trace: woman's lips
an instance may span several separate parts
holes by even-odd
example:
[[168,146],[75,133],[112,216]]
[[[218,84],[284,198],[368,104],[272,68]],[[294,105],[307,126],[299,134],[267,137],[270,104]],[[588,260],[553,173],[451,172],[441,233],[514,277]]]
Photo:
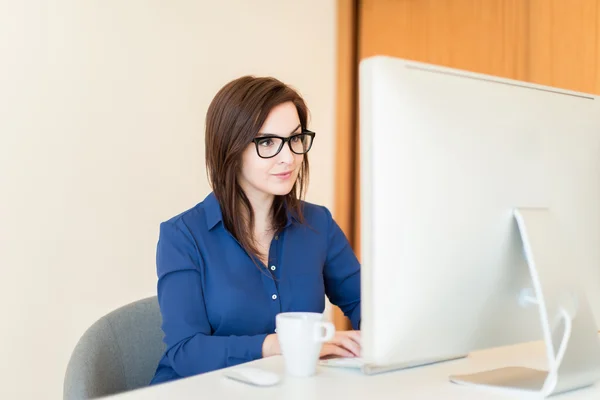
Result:
[[272,175],[280,179],[285,180],[290,178],[292,174],[292,171],[287,171],[282,173],[274,174]]

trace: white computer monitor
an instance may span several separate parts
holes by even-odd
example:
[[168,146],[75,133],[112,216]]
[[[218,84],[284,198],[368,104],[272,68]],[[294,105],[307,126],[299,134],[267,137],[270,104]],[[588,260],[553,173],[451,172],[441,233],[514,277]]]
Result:
[[[600,318],[600,99],[595,96],[378,55],[361,62],[359,72],[359,113],[360,123],[362,314],[363,362],[373,371],[417,365],[465,356],[475,350],[544,339],[548,347],[549,369],[539,383],[547,393],[585,385],[598,378],[600,371],[600,346],[597,335]],[[500,379],[486,374],[472,377],[474,381]],[[519,384],[509,379],[506,386]]]

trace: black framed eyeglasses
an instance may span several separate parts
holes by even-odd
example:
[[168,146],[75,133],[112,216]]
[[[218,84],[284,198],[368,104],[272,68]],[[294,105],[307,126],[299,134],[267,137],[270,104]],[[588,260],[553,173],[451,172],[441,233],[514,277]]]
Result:
[[275,135],[266,134],[252,140],[255,144],[257,153],[261,158],[271,158],[276,156],[282,149],[286,142],[292,152],[299,155],[306,154],[311,148],[314,140],[315,132],[304,130],[301,133],[292,135],[288,137],[283,137]]

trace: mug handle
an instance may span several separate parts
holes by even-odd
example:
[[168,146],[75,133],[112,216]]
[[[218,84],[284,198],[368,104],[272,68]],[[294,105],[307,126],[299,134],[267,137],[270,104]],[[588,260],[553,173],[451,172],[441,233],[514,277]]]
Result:
[[[330,340],[334,337],[335,333],[335,326],[330,322],[317,322],[314,327],[314,340],[318,342],[325,342]],[[325,333],[323,336],[323,329],[325,329]]]

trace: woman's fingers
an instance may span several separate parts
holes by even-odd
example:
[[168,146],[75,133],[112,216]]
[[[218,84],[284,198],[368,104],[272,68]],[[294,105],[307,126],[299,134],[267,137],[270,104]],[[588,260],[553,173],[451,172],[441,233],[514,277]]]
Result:
[[342,347],[349,351],[354,355],[352,356],[360,356],[361,351],[360,350],[360,345],[354,341],[351,337],[344,335],[344,336],[340,337],[338,341],[336,343],[337,345]]
[[347,336],[360,345],[361,343],[361,336],[360,331],[346,331]]
[[320,357],[329,356],[349,357],[353,357],[354,355],[350,351],[333,343],[327,343],[323,345],[320,355]]
[[360,337],[360,332],[354,331],[341,331],[337,332],[331,342],[343,347],[352,352],[354,356],[360,356],[361,352]]
[[330,342],[324,344],[322,348],[320,356],[323,357],[327,356],[348,357],[359,357],[361,354],[361,342],[360,331],[338,331]]

